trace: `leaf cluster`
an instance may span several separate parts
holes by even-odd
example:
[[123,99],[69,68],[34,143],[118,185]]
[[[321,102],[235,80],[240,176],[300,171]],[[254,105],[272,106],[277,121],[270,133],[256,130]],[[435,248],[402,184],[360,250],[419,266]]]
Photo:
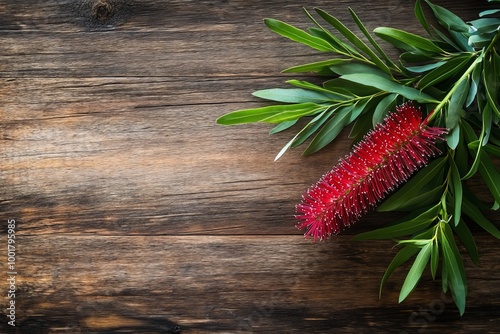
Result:
[[[387,112],[407,100],[415,101],[427,112],[429,121],[449,129],[444,156],[435,160],[419,172],[400,189],[378,207],[378,211],[408,211],[408,216],[390,226],[361,234],[357,239],[396,239],[401,248],[390,264],[382,280],[381,288],[394,270],[411,259],[415,258],[401,289],[400,301],[404,300],[416,285],[428,264],[434,279],[440,269],[443,290],[451,292],[462,315],[464,311],[467,292],[465,269],[455,238],[461,242],[474,262],[479,263],[478,251],[468,224],[472,222],[499,239],[500,232],[481,212],[489,208],[496,210],[500,207],[500,172],[495,162],[500,153],[500,8],[481,12],[478,19],[466,22],[449,10],[425,0],[440,25],[435,28],[425,17],[421,2],[417,0],[414,9],[415,17],[429,36],[424,37],[395,28],[379,27],[370,33],[355,12],[349,8],[349,13],[358,30],[354,32],[334,16],[321,9],[313,9],[321,22],[309,11],[304,12],[314,25],[306,31],[276,19],[265,19],[265,24],[275,33],[324,53],[335,55],[330,59],[294,66],[283,71],[287,73],[312,72],[325,79],[322,85],[294,79],[286,82],[292,87],[267,89],[254,92],[257,97],[279,103],[268,106],[234,111],[217,119],[218,124],[230,125],[257,122],[271,123],[275,125],[270,133],[278,133],[299,124],[304,125],[279,152],[276,160],[290,148],[294,148],[306,143],[305,155],[314,153],[330,144],[346,126],[351,127],[350,137],[357,141],[385,117]],[[468,188],[466,181],[476,175],[482,178],[491,195],[491,203],[481,203]],[[401,52],[399,58],[393,61],[375,38],[386,41]],[[298,123],[298,119],[305,119],[307,123]]]

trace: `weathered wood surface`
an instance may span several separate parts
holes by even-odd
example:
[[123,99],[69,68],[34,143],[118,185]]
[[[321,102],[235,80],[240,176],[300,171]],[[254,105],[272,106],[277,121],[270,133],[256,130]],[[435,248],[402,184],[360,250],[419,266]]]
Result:
[[[405,272],[397,271],[378,300],[378,283],[394,252],[391,242],[352,242],[352,235],[387,222],[395,216],[372,214],[332,242],[316,244],[304,239],[293,226],[293,208],[304,189],[332,166],[348,149],[349,142],[341,139],[324,152],[303,159],[298,150],[287,153],[279,162],[271,162],[291,133],[267,136],[268,126],[217,127],[215,118],[232,110],[265,104],[250,95],[253,90],[280,86],[289,76],[278,73],[281,69],[323,57],[307,48],[274,35],[261,24],[264,17],[274,17],[305,27],[310,26],[300,8],[319,6],[348,21],[347,7],[351,5],[370,28],[385,25],[422,32],[413,16],[413,1],[233,1],[156,1],[150,0],[14,1],[0,0],[0,69],[1,183],[0,187],[1,249],[6,250],[7,220],[16,220],[16,328],[7,325],[7,254],[1,254],[1,333],[176,333],[180,327],[183,333],[420,333],[424,332],[495,333],[500,327],[499,243],[477,230],[482,262],[480,268],[467,261],[469,292],[467,313],[461,318],[449,296],[440,294],[440,281],[433,282],[427,273],[417,291],[406,301],[398,305],[397,297]],[[486,6],[480,1],[444,1],[438,1],[469,20]],[[493,222],[500,223],[497,216],[489,214]]]

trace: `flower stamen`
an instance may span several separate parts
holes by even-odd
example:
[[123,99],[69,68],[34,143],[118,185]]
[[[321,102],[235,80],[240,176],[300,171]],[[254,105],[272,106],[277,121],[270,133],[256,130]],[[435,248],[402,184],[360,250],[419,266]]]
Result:
[[435,142],[447,133],[447,129],[436,127],[428,127],[427,118],[422,121],[422,114],[420,108],[416,108],[412,103],[408,102],[396,108],[396,112],[391,113],[385,118],[383,123],[379,124],[365,136],[361,142],[354,146],[353,151],[343,159],[327,173],[314,185],[305,192],[301,203],[296,206],[296,217],[300,222],[296,225],[300,229],[306,229],[305,236],[312,236],[315,241],[326,239],[352,224],[370,209],[374,208],[383,198],[400,184],[406,181],[414,172],[427,164],[430,158],[441,151],[435,146]]

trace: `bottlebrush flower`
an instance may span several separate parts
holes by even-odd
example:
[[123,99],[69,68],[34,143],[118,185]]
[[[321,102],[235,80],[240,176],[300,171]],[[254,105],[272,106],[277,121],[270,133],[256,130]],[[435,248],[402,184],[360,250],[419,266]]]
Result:
[[428,126],[428,118],[422,120],[422,111],[410,102],[397,107],[395,112],[389,114],[382,123],[366,134],[362,141],[355,146],[352,152],[339,162],[331,171],[327,173],[314,185],[307,190],[302,198],[302,202],[296,206],[296,217],[300,222],[296,225],[300,229],[306,228],[305,237],[312,236],[316,240],[322,240],[340,232],[344,228],[349,226],[370,209],[374,208],[385,196],[406,180],[417,170],[427,164],[431,157],[440,152],[435,143],[447,130],[443,128]]

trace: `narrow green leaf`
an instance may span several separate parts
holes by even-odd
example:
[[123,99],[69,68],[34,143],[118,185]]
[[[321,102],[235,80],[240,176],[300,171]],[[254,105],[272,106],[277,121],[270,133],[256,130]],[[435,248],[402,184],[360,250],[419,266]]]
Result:
[[483,151],[481,153],[480,162],[478,170],[496,202],[500,202],[500,174],[491,160],[487,154]]
[[443,168],[447,158],[441,157],[431,162],[407,182],[394,194],[382,203],[377,209],[377,211],[393,211],[407,202],[415,198],[419,194],[424,187],[432,183],[433,185],[441,183],[436,181],[435,178]]
[[466,100],[465,107],[469,107],[474,101],[476,97],[481,78],[482,67],[482,63],[479,63],[474,69],[471,76],[470,89]]
[[353,74],[358,73],[369,73],[373,74],[390,79],[391,77],[384,72],[380,70],[380,69],[373,65],[352,61],[354,62],[347,62],[336,64],[330,67],[333,72],[339,75]]
[[339,94],[325,88],[306,81],[300,80],[292,79],[285,82],[289,84],[303,89],[304,89],[321,93],[327,96],[328,96],[334,100],[345,100],[351,97],[349,96],[351,95],[345,95]]
[[394,210],[399,211],[408,211],[428,206],[437,201],[439,201],[442,196],[445,189],[445,184],[440,183],[436,183],[437,185],[428,190],[428,186],[420,193],[419,193],[413,198],[405,202],[400,202],[399,206]]
[[294,140],[291,146],[293,148],[297,147],[302,144],[322,126],[330,117],[334,114],[335,110],[334,108],[330,108],[314,117],[297,135]]
[[280,123],[272,129],[269,133],[271,134],[275,134],[283,131],[288,129],[297,123],[298,120],[296,119],[297,120],[287,121]]
[[469,80],[465,79],[460,82],[457,87],[455,91],[451,96],[449,106],[447,111],[446,124],[446,128],[452,129],[457,126],[460,119],[461,118],[464,105],[469,89]]
[[455,150],[458,145],[460,138],[460,128],[458,124],[452,128],[446,136],[446,142],[448,146],[451,150]]
[[400,240],[396,243],[399,245],[405,244],[409,244],[413,245],[417,247],[422,247],[430,243],[431,243],[432,239],[407,239],[403,240]]
[[455,14],[443,7],[436,5],[432,4],[430,1],[426,0],[429,5],[433,11],[440,24],[448,30],[451,30],[465,33],[468,32],[468,25],[459,17]]
[[276,156],[274,160],[275,161],[276,161],[289,149],[296,138],[298,134],[297,134],[282,148]]
[[372,129],[372,124],[370,115],[373,113],[373,109],[369,108],[366,114],[363,114],[363,117],[358,117],[354,123],[348,136],[348,138],[352,139],[354,144],[360,141],[361,141],[363,137],[367,134],[370,129]]
[[431,34],[429,26],[426,19],[421,5],[420,0],[417,0],[415,3],[414,9],[414,13],[417,18],[424,29],[430,34]]
[[441,234],[441,242],[443,257],[443,266],[447,267],[448,275],[448,280],[450,284],[450,288],[456,304],[459,309],[461,316],[464,313],[467,293],[465,272],[463,263],[459,252],[454,240],[450,226],[444,222],[444,233]]
[[264,20],[266,26],[274,32],[282,36],[303,44],[320,51],[335,51],[333,47],[329,43],[322,39],[311,35],[300,29],[294,27],[284,22],[277,20],[268,18]]
[[414,216],[417,213],[413,213],[407,217],[403,218],[403,222],[386,227],[362,233],[355,236],[353,240],[383,239],[387,239],[411,235],[425,229],[430,226],[435,219],[436,219],[440,209],[440,202],[438,204],[422,212],[419,211],[418,215]]
[[413,66],[406,67],[406,69],[412,72],[417,73],[423,73],[437,68],[445,64],[447,62],[443,61],[440,61],[432,63],[423,65]]
[[449,281],[448,276],[449,278],[448,270],[448,266],[444,265],[442,265],[442,271],[441,276],[442,288],[444,293],[447,293],[449,286]]
[[[466,180],[473,176],[477,171],[479,167],[481,154],[483,145],[480,145],[477,150],[469,148],[471,152],[471,154],[475,156],[473,163],[466,175],[461,178],[464,180]],[[462,131],[465,136],[466,142],[474,142],[478,139],[472,128],[468,122],[464,121],[460,123]],[[479,141],[482,142],[483,138]]]
[[346,96],[351,96],[351,99],[361,96],[368,96],[373,95],[379,93],[379,90],[373,87],[366,85],[367,83],[354,82],[346,80],[341,77],[339,78],[332,79],[323,83],[324,88],[333,92],[337,94],[342,94]]
[[473,220],[476,223],[480,226],[486,231],[495,237],[495,238],[500,239],[500,230],[487,219],[481,212],[467,197],[463,197],[462,209],[463,213]]
[[260,98],[269,100],[274,101],[288,103],[301,103],[312,102],[317,103],[330,102],[336,97],[334,96],[331,97],[326,94],[309,90],[298,88],[272,88],[268,89],[255,91],[252,95]]
[[495,113],[497,117],[500,117],[500,107],[499,103],[498,98],[500,87],[500,81],[498,75],[500,72],[500,58],[493,50],[491,57],[491,61],[484,61],[483,82],[485,89],[486,97],[489,105]]
[[456,44],[452,42],[447,42],[450,44],[454,46],[456,50],[460,51],[469,52],[473,52],[475,51],[473,47],[468,43],[468,35],[465,34],[461,32],[453,31],[455,30],[450,30],[449,33],[452,37]]
[[454,224],[456,227],[459,223],[461,218],[462,202],[462,183],[458,169],[453,158],[450,157],[449,162],[450,166],[451,178],[452,179],[447,181],[451,183],[451,187],[453,191],[454,206],[454,212],[453,216],[454,220]]
[[433,86],[449,78],[458,72],[464,69],[469,63],[472,57],[471,55],[460,55],[452,58],[446,61],[446,63],[440,66],[429,72],[422,77],[418,83],[418,89],[425,89],[426,87]]
[[392,28],[384,27],[379,27],[374,30],[376,35],[397,47],[402,48],[406,50],[420,50],[440,54],[444,53],[444,51],[432,41],[426,38],[401,30]]
[[391,275],[394,270],[399,267],[406,262],[417,253],[419,252],[419,248],[415,247],[411,245],[407,245],[400,250],[395,256],[389,265],[384,274],[381,281],[379,291],[379,299],[381,296],[383,287],[386,282]]
[[247,123],[258,122],[281,123],[279,122],[287,121],[299,118],[303,116],[310,115],[326,108],[313,103],[302,103],[300,104],[268,106],[259,108],[238,110],[224,115],[217,119],[217,124],[227,125],[242,124]]
[[319,24],[317,20],[304,8],[304,12],[308,17],[319,29],[310,28],[311,33],[323,39],[328,41],[336,50],[336,52],[340,54],[345,55],[352,57],[361,57],[360,53],[350,45],[346,43]]
[[433,279],[435,279],[439,263],[439,247],[437,239],[434,238],[431,245],[431,274]]
[[428,243],[421,249],[408,273],[401,289],[399,297],[399,302],[402,302],[411,292],[415,287],[420,279],[426,266],[429,261],[431,248],[431,243]]
[[[488,144],[485,146],[484,147],[485,151],[497,157],[500,157],[500,147],[494,145]],[[479,141],[474,141],[476,142],[470,143],[474,145],[472,146],[468,146],[471,147],[476,147],[476,149],[479,145]]]
[[461,242],[465,247],[470,257],[475,264],[478,265],[480,264],[479,254],[473,235],[468,227],[462,218],[460,222],[457,226],[452,225],[452,227]]
[[500,12],[500,9],[492,9],[490,10],[486,10],[479,13],[479,16],[482,17],[494,14],[498,12]]
[[500,24],[500,19],[496,18],[481,18],[469,22],[474,28],[474,33],[490,33],[499,30]]
[[381,123],[388,113],[389,111],[393,109],[396,103],[396,100],[398,95],[394,93],[390,93],[392,94],[389,94],[381,100],[375,109],[372,119],[372,124],[374,128],[376,124]]
[[305,64],[300,65],[288,68],[288,69],[283,70],[283,73],[289,73],[310,72],[318,72],[322,70],[326,67],[329,67],[334,65],[343,63],[348,62],[348,63],[353,61],[350,59],[330,59],[328,60],[322,61]]
[[387,66],[367,45],[355,34],[350,30],[341,22],[339,20],[328,13],[320,9],[316,9],[316,11],[322,18],[336,29],[348,40],[356,47],[362,52],[366,54],[370,60],[386,73],[390,73],[390,70]]
[[[375,49],[385,61],[388,66],[382,65],[384,66],[379,66],[380,69],[389,74],[390,74],[390,71],[389,66],[391,66],[395,68],[397,68],[397,67],[374,39],[368,31],[367,29],[354,11],[350,8],[349,9],[349,13],[350,11],[351,15],[361,31]],[[375,64],[379,65],[378,63]]]
[[[454,159],[461,176],[466,174],[468,172],[469,168],[468,161],[469,163],[469,157],[468,148],[465,141],[464,137],[465,137],[462,130],[460,130],[459,133],[459,140],[458,144],[455,149]],[[461,129],[460,125],[459,128]]]
[[339,109],[335,114],[323,127],[313,139],[309,145],[306,149],[303,154],[305,155],[309,155],[316,152],[334,140],[344,127],[348,124],[352,110],[355,106],[347,106]]
[[420,103],[427,103],[436,102],[432,97],[414,88],[402,85],[389,79],[374,74],[368,73],[359,73],[355,74],[349,74],[341,76],[341,79],[358,83],[373,87],[386,92],[399,94],[405,97],[410,100],[416,101]]

